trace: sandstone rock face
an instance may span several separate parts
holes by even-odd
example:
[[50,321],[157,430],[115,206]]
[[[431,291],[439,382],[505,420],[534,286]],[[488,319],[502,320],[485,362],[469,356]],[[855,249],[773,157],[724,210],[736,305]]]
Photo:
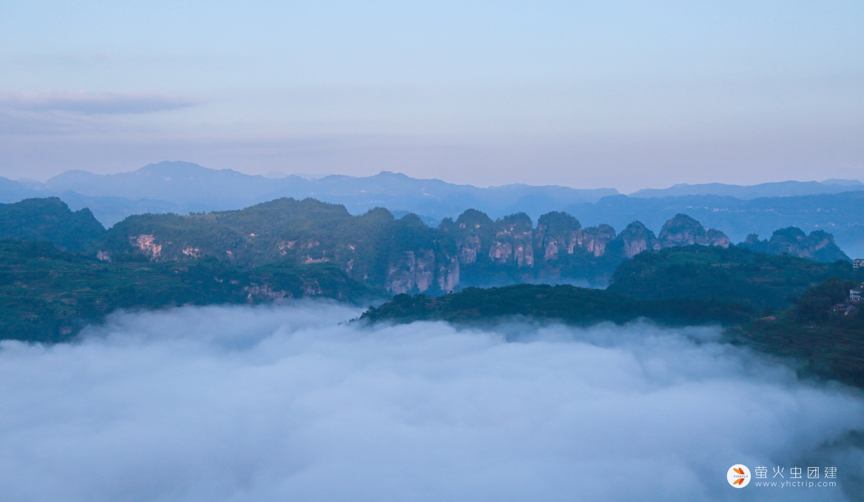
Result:
[[434,284],[435,270],[435,253],[431,250],[425,250],[418,253],[411,251],[405,252],[401,259],[389,265],[385,289],[393,294],[409,293],[416,288],[421,293],[426,291]]
[[582,232],[582,240],[581,247],[585,249],[588,253],[596,257],[605,255],[606,247],[616,236],[614,229],[610,225],[603,224],[596,227],[591,227],[585,228]]
[[515,246],[514,254],[518,267],[532,267],[534,264],[533,247],[528,243],[522,242]]
[[150,259],[155,260],[161,256],[162,249],[162,245],[156,244],[155,236],[151,234],[149,235],[146,234],[142,235],[138,235],[130,237],[130,243],[150,258]]
[[[262,285],[257,285],[244,287],[243,291],[247,293],[247,301],[252,303],[255,298],[271,300],[280,300],[286,296],[286,292],[281,290],[273,290],[269,284],[264,284]],[[319,288],[318,294],[320,294],[320,286]]]
[[448,228],[444,223],[438,228],[452,234],[456,242],[459,262],[464,265],[476,263],[480,255],[487,253],[493,233],[494,222],[484,213],[474,210],[467,210]]
[[493,243],[490,248],[489,256],[495,263],[507,263],[512,255],[519,267],[530,267],[534,265],[533,242],[533,225],[530,218],[525,213],[518,213],[501,219],[495,222],[495,231]]
[[660,241],[656,237],[652,231],[644,226],[641,222],[635,221],[627,226],[619,235],[618,239],[622,240],[624,256],[629,259],[646,250],[656,251],[661,249]]
[[577,219],[566,213],[558,212],[543,214],[538,221],[537,228],[534,233],[535,247],[544,261],[556,260],[560,253],[572,254],[583,238],[581,225]]
[[438,267],[438,286],[441,291],[448,292],[453,292],[458,285],[460,278],[460,263],[458,258],[454,257],[447,263],[441,263]]
[[[481,211],[467,210],[455,220],[446,217],[437,228],[429,228],[416,214],[397,219],[387,210],[379,207],[359,216],[351,216],[343,207],[311,200],[279,199],[243,210],[196,215],[138,215],[114,226],[98,247],[100,259],[116,259],[123,254],[136,253],[155,261],[188,260],[213,257],[241,268],[266,264],[307,265],[330,263],[357,281],[395,293],[438,293],[452,291],[469,285],[482,287],[519,282],[586,280],[602,285],[622,261],[646,251],[691,244],[729,247],[729,239],[720,231],[708,229],[684,214],[667,221],[657,237],[640,222],[633,222],[618,235],[609,224],[583,228],[576,218],[564,212],[550,212],[539,217],[536,228],[528,215],[520,213],[493,220]],[[810,237],[799,234],[778,234],[769,241],[748,240],[752,246],[768,246],[790,254],[823,260],[845,258],[829,234],[813,233]]]
[[492,245],[489,252],[489,258],[494,262],[500,264],[507,263],[512,255],[512,243],[495,241]]
[[477,256],[481,251],[481,239],[475,235],[469,235],[460,242],[458,247],[459,251],[459,261],[464,264],[471,264],[477,262]]
[[729,238],[722,232],[718,230],[714,229],[709,229],[707,232],[707,241],[709,246],[716,246],[726,248],[728,248],[730,244]]
[[681,214],[677,214],[675,217],[667,221],[663,226],[659,235],[659,240],[662,248],[691,245],[696,244],[706,246],[714,246],[729,247],[729,238],[720,231],[715,229],[707,229],[694,219],[687,215]]

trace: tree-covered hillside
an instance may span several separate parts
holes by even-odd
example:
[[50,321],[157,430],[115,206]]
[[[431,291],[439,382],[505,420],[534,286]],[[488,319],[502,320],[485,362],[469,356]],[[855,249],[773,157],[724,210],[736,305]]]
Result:
[[106,231],[87,208],[74,212],[70,210],[66,204],[57,198],[42,198],[40,199],[27,199],[13,204],[0,204],[0,239],[35,240],[47,241],[62,249],[78,253],[90,251]]
[[439,297],[419,295],[398,295],[391,301],[364,313],[360,321],[406,323],[418,321],[444,321],[466,324],[503,322],[522,318],[584,326],[606,321],[624,323],[643,318],[668,326],[708,324],[724,324],[726,341],[747,345],[771,354],[793,358],[800,372],[864,387],[864,305],[838,309],[833,307],[847,300],[850,289],[861,284],[861,279],[845,261],[830,265],[795,258],[766,256],[739,249],[722,250],[695,246],[641,255],[620,267],[614,275],[629,286],[599,291],[568,286],[519,285],[488,289],[473,288]]
[[439,297],[430,297],[423,295],[399,295],[377,308],[370,308],[360,319],[367,322],[390,322],[405,323],[423,320],[468,323],[505,321],[517,318],[529,318],[537,320],[555,320],[577,325],[589,325],[606,321],[618,323],[630,322],[640,318],[648,318],[661,324],[676,326],[706,324],[730,324],[743,322],[755,314],[748,305],[733,300],[681,299],[642,300],[609,291],[576,287],[568,285],[530,285],[525,284],[486,289],[472,288]]
[[804,292],[794,306],[775,315],[760,317],[728,331],[733,341],[746,344],[770,353],[795,359],[803,372],[840,380],[864,388],[864,310],[863,305],[837,310],[833,307],[847,300],[850,289],[860,286],[861,280],[841,280],[832,278]]
[[664,241],[673,246],[701,243],[728,246],[728,239],[716,230],[706,229],[686,215],[678,215],[663,226],[663,242],[641,223],[633,222],[619,234],[609,225],[583,228],[575,217],[557,211],[541,216],[536,225],[522,212],[494,220],[478,210],[468,210],[455,220],[446,219],[436,228],[430,228],[412,213],[396,220],[388,210],[378,208],[354,217],[344,207],[312,200],[279,199],[240,210],[187,215],[133,215],[110,229],[97,246],[98,255],[109,260],[135,253],[154,261],[173,261],[209,256],[241,268],[272,263],[332,263],[356,280],[397,294],[408,292],[445,292],[470,286],[540,282],[585,282],[605,285],[617,264],[647,249],[659,249]]
[[325,264],[301,266],[268,266],[245,269],[238,269],[212,259],[159,263],[136,260],[109,263],[58,250],[45,242],[0,241],[0,338],[34,341],[55,341],[67,339],[88,323],[98,322],[115,309],[148,309],[171,306],[267,302],[280,298],[321,297],[355,301],[373,296],[376,292],[350,279],[335,267]]
[[620,265],[615,271],[609,291],[645,299],[676,298],[729,298],[740,299],[760,308],[768,307],[779,308],[787,306],[794,301],[806,290],[832,277],[853,278],[853,266],[845,261],[826,263],[785,255],[767,255],[739,247],[724,248],[701,246],[687,246],[666,249],[653,253],[643,253]]

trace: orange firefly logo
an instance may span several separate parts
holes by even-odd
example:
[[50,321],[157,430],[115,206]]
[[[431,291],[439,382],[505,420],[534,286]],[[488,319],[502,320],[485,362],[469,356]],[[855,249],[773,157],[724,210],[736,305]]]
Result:
[[741,464],[736,464],[729,468],[727,472],[727,480],[730,484],[732,486],[736,488],[743,488],[749,484],[751,477],[749,469],[745,466]]

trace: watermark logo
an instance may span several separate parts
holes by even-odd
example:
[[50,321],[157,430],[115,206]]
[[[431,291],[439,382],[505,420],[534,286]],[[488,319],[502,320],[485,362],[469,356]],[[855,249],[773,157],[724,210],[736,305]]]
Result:
[[748,485],[751,479],[751,474],[749,468],[741,464],[736,464],[729,468],[727,475],[727,480],[730,484],[732,486],[736,488],[742,488]]

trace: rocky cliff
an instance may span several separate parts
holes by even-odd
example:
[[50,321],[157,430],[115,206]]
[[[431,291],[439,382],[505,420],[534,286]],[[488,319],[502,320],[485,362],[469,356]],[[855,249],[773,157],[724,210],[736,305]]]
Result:
[[539,281],[605,283],[619,263],[646,251],[656,251],[664,247],[696,244],[728,247],[728,239],[721,232],[705,228],[687,215],[678,215],[664,225],[659,237],[639,221],[629,224],[619,235],[609,224],[583,228],[576,218],[564,212],[550,212],[539,217],[536,228],[528,215],[519,213],[495,220],[480,211],[468,210],[454,220],[447,218],[436,228],[430,228],[412,213],[397,220],[386,209],[376,208],[360,216],[351,216],[343,207],[312,200],[280,199],[241,210],[188,215],[144,215],[130,217],[108,230],[94,253],[104,260],[121,259],[131,255],[157,262],[184,260],[212,256],[239,268],[280,263],[307,264],[332,263],[354,280],[394,293],[443,293],[469,286],[485,286]]
[[537,229],[534,234],[535,240],[535,248],[539,251],[538,257],[545,261],[558,259],[559,254],[573,254],[577,247],[581,247],[583,240],[583,235],[580,222],[569,214],[561,212],[552,212],[541,216],[538,221]]
[[644,251],[657,251],[661,249],[661,245],[659,240],[650,229],[646,228],[640,221],[635,221],[627,226],[621,233],[618,238],[622,241],[624,256],[629,259]]
[[837,246],[832,235],[823,231],[813,231],[808,235],[796,227],[789,227],[775,231],[769,240],[760,240],[756,234],[751,234],[739,246],[748,248],[758,252],[775,255],[785,254],[829,263],[839,260],[850,261],[849,257]]
[[669,220],[664,224],[658,237],[662,248],[676,247],[696,244],[706,246],[710,246],[729,247],[729,240],[727,236],[718,230],[712,229],[707,229],[694,219],[687,215],[678,213],[675,217]]

